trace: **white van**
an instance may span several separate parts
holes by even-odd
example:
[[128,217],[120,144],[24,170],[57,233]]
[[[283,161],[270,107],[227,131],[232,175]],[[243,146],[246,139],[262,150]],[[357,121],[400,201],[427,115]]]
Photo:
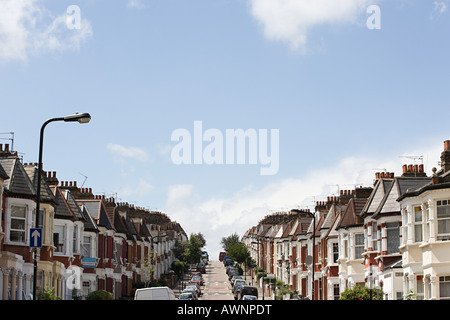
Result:
[[147,288],[137,289],[135,293],[134,300],[175,300],[175,296],[172,290],[168,287],[150,287],[152,288]]

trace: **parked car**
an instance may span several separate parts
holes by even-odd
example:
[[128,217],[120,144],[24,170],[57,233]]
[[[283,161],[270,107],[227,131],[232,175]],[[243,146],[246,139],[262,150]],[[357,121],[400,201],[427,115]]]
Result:
[[178,300],[196,300],[198,299],[194,292],[190,291],[184,291],[186,292],[182,292],[179,297]]
[[233,266],[227,266],[226,269],[226,274],[228,275],[232,270],[236,270],[237,269]]
[[246,285],[246,281],[243,279],[241,279],[237,278],[239,279],[235,279],[232,281],[232,285],[233,287],[239,284],[240,285]]
[[201,285],[205,284],[204,283],[204,281],[202,275],[200,273],[196,273],[194,274],[193,274],[191,278],[190,283],[199,283]]
[[236,270],[231,272],[230,272],[228,276],[229,281],[231,282],[231,279],[236,276],[240,276],[240,273]]
[[206,273],[206,269],[205,264],[201,263],[200,262],[197,266],[196,270],[197,272]]
[[234,260],[230,259],[232,258],[226,257],[224,259],[224,264],[225,266],[234,265]]
[[219,255],[219,261],[221,261],[221,263],[224,259],[224,257],[228,254],[225,252],[220,252]]
[[186,290],[187,289],[191,290],[192,287],[193,289],[197,295],[197,296],[201,296],[201,290],[199,285],[194,283],[193,284],[189,284],[186,286]]
[[256,287],[248,286],[242,286],[239,296],[239,300],[242,300],[243,296],[248,295],[252,295],[258,297],[258,291]]
[[191,293],[193,296],[194,294],[195,300],[198,300],[198,296],[195,290],[195,288],[191,287],[186,287],[182,292],[181,294],[187,293]]
[[134,300],[176,300],[175,295],[172,290],[168,287],[153,287],[151,288],[147,288],[137,289],[134,296]]

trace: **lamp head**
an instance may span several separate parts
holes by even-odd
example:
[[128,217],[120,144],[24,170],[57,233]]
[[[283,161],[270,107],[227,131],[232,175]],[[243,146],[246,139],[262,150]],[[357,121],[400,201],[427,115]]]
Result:
[[72,122],[77,121],[82,124],[87,123],[89,123],[91,119],[91,117],[89,113],[75,113],[75,114],[64,117],[64,121],[67,122]]

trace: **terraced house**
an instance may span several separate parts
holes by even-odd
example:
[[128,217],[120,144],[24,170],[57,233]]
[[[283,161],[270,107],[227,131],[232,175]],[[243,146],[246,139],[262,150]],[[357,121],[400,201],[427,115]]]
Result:
[[105,290],[111,292],[116,300],[132,295],[132,287],[135,282],[154,280],[167,275],[169,286],[173,281],[170,266],[174,259],[172,251],[176,240],[187,241],[187,237],[181,226],[162,213],[154,212],[125,203],[116,204],[113,198],[93,194],[91,188],[78,188],[76,182],[58,181],[55,172],[43,172],[39,225],[35,227],[35,219],[37,176],[37,164],[22,164],[17,152],[9,150],[9,145],[0,145],[0,210],[1,215],[0,234],[0,300],[19,300],[32,299],[34,272],[34,261],[33,252],[30,248],[30,228],[38,227],[43,229],[42,247],[38,251],[37,278],[36,286],[40,291],[47,288],[53,288],[56,295],[66,300],[83,297],[95,290]]
[[246,232],[242,239],[249,249],[258,266],[271,273],[302,295],[311,299],[328,300],[338,299],[344,290],[356,286],[366,286],[383,292],[385,300],[413,299],[438,300],[450,299],[450,215],[450,140],[445,140],[439,168],[433,168],[431,177],[427,176],[422,165],[406,164],[401,168],[402,174],[397,176],[392,172],[377,172],[372,187],[359,187],[352,190],[341,190],[340,194],[327,197],[327,201],[317,201],[314,212],[316,224],[306,216],[302,220],[308,227],[301,227],[298,214],[306,211],[297,209],[267,217]]

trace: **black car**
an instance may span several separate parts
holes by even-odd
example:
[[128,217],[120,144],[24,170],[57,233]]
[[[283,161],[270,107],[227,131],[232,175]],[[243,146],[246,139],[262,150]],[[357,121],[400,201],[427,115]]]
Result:
[[242,297],[245,295],[252,295],[258,297],[258,291],[256,287],[248,286],[242,286],[242,287],[239,294],[239,300],[242,300]]

